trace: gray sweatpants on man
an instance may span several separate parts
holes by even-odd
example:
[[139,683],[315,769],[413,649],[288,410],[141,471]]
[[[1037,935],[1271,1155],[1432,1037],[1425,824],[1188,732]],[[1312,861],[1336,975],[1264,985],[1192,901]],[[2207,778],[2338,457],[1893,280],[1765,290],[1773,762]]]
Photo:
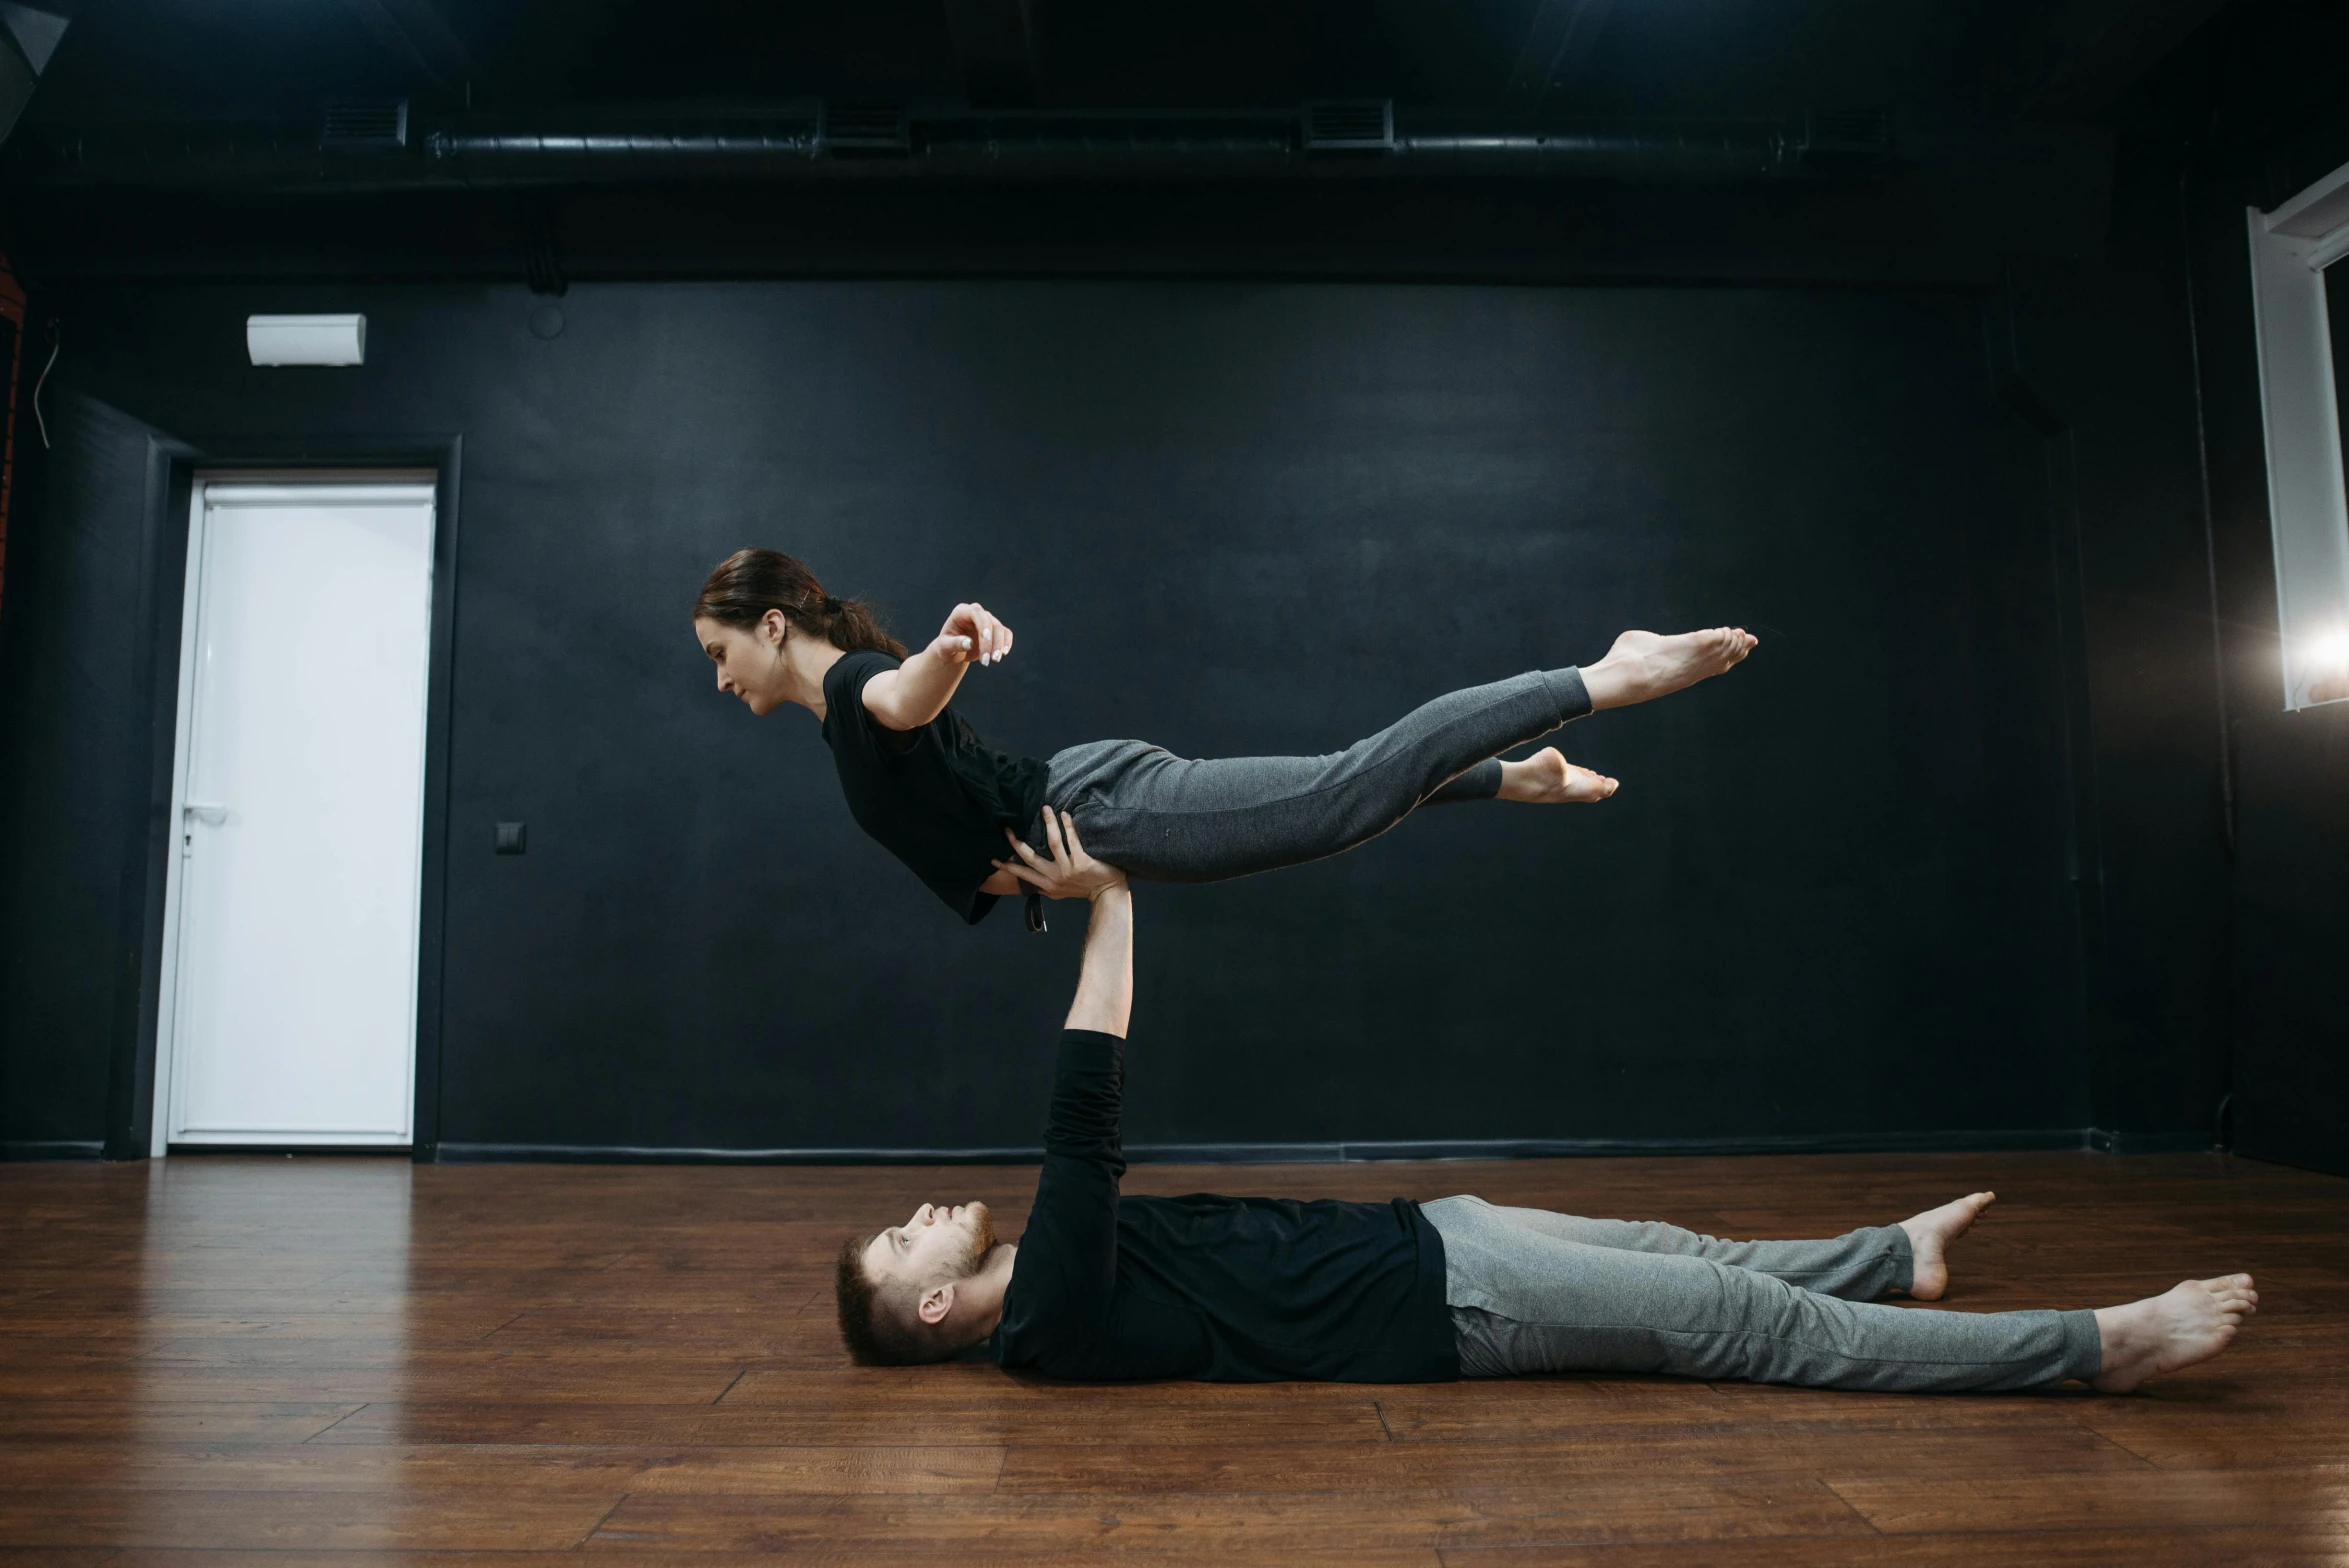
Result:
[[2101,1367],[2101,1337],[2092,1311],[1965,1312],[1898,1308],[1870,1299],[1909,1285],[1913,1264],[1906,1233],[1897,1225],[1863,1229],[1829,1240],[1727,1242],[1660,1223],[1589,1219],[1454,1196],[1420,1206],[1445,1243],[1447,1287],[1464,1377],[1571,1371],[1631,1371],[1889,1392],[2017,1389],[2092,1377]]
[[[1419,805],[1491,798],[1501,785],[1499,754],[1592,711],[1579,670],[1570,668],[1526,674],[1439,697],[1342,752],[1320,756],[1189,760],[1134,739],[1092,742],[1062,750],[1049,759],[1045,803],[1073,815],[1087,852],[1139,880],[1188,883],[1210,882],[1293,865],[1340,853],[1388,830]],[[1027,836],[1040,851],[1045,846],[1040,823]]]

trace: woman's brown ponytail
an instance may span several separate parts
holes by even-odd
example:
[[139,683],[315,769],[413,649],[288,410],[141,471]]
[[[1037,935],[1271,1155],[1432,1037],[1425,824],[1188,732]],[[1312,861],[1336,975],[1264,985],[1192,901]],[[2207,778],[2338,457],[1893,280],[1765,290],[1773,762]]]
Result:
[[888,633],[865,602],[829,597],[804,563],[781,552],[755,547],[737,551],[711,572],[693,606],[693,617],[744,629],[757,627],[769,609],[780,610],[795,627],[847,651],[873,650],[903,659],[907,648]]

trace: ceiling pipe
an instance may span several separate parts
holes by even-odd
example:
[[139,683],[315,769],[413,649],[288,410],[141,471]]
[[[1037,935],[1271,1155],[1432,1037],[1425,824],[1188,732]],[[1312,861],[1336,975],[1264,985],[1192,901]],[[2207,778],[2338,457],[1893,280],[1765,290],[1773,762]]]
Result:
[[694,179],[772,181],[895,178],[1318,178],[1527,176],[1683,180],[1747,179],[1880,164],[1884,159],[1824,146],[1806,127],[1763,123],[1512,131],[1391,129],[1380,146],[1319,147],[1297,113],[1122,116],[1031,114],[906,116],[895,111],[835,111],[734,119],[649,118],[523,128],[453,121],[379,147],[324,146],[315,128],[243,127],[204,133],[147,129],[52,133],[10,149],[4,176],[11,183],[59,186],[157,186],[288,192],[517,187]]

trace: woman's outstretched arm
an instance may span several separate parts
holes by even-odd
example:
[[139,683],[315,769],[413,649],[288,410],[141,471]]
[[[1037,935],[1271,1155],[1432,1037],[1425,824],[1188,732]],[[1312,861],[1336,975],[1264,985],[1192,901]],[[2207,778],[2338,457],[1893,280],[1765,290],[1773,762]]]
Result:
[[908,657],[898,669],[874,675],[863,687],[862,702],[877,721],[889,730],[910,731],[935,720],[952,698],[966,669],[973,663],[996,663],[1009,654],[1014,640],[1011,629],[975,602],[957,605],[932,643]]

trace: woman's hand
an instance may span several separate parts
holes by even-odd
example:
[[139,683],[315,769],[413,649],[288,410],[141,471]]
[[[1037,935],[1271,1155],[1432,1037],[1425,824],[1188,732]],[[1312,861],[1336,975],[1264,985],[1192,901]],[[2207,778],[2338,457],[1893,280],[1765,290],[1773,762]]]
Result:
[[958,604],[932,643],[908,657],[897,670],[876,673],[863,685],[863,705],[883,727],[902,733],[932,722],[946,708],[969,665],[999,662],[1012,650],[1012,630],[977,603]]
[[1018,859],[993,861],[998,870],[1009,873],[1054,900],[1076,897],[1098,899],[1104,892],[1128,886],[1124,871],[1094,859],[1084,850],[1071,817],[1046,805],[1042,812],[1051,859],[1046,861],[1007,828],[1005,833]]
[[999,663],[1011,650],[1014,638],[1011,629],[983,607],[974,602],[956,605],[928,650],[951,665]]

